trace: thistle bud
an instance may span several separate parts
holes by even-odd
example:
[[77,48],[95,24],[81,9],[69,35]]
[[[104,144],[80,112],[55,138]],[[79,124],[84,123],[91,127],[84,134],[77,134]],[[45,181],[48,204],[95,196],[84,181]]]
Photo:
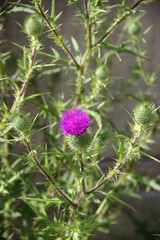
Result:
[[100,66],[96,69],[96,76],[98,79],[105,80],[108,76],[108,68],[104,65]]
[[25,26],[26,33],[30,36],[38,37],[39,36],[43,33],[44,27],[42,20],[39,17],[35,16],[30,16],[32,17],[28,17],[25,22],[24,26]]
[[20,113],[16,114],[13,118],[12,123],[15,129],[20,132],[26,132],[30,129],[31,123],[29,116],[25,113]]
[[154,105],[148,102],[144,102],[139,104],[135,107],[134,112],[134,117],[135,121],[139,124],[148,124],[154,121],[156,117],[156,109]]
[[130,35],[138,35],[140,33],[141,29],[141,24],[137,21],[133,21],[130,25],[128,30]]

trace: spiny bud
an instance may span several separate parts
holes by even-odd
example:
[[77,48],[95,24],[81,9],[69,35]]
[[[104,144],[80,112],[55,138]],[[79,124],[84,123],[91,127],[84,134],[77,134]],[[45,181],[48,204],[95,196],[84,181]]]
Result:
[[30,16],[32,17],[28,17],[25,22],[24,26],[25,26],[26,33],[30,36],[38,37],[39,36],[43,33],[44,27],[42,20],[39,17],[35,16]]
[[99,66],[96,70],[96,76],[98,79],[105,80],[108,76],[108,68],[104,65]]
[[138,35],[140,33],[141,29],[141,24],[137,21],[133,21],[130,25],[128,30],[130,35]]
[[137,123],[142,124],[148,124],[154,121],[156,117],[156,109],[154,105],[148,102],[144,102],[139,104],[135,107],[134,112],[134,118]]
[[31,121],[29,117],[26,113],[20,113],[16,114],[13,118],[12,123],[14,127],[17,131],[23,132],[27,132],[30,128],[31,124]]
[[65,137],[67,142],[69,146],[73,151],[82,150],[82,151],[88,148],[91,144],[93,140],[93,133],[90,127],[85,133],[86,134],[78,136],[76,135],[66,135]]

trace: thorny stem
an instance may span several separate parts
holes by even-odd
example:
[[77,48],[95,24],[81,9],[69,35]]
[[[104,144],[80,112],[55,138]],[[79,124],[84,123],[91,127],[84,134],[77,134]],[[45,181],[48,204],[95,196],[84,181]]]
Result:
[[84,59],[81,66],[82,67],[79,71],[78,74],[77,85],[77,89],[76,94],[77,92],[76,100],[76,104],[74,105],[78,106],[80,102],[80,96],[82,92],[83,83],[83,79],[84,80],[87,68],[87,62],[89,59],[91,53],[90,49],[87,49],[85,54]]
[[[97,46],[99,44],[116,28],[118,24],[122,22],[129,14],[130,16],[130,12],[126,12],[119,20],[115,21],[115,23],[111,25],[111,26],[107,31],[96,43],[92,45],[92,48]],[[138,0],[131,8],[131,10],[133,10],[144,0]]]
[[88,24],[88,28],[89,42],[88,47],[91,48],[92,48],[92,41],[91,28],[91,23]]
[[12,201],[12,199],[7,199],[9,200],[5,203],[4,210],[4,219],[5,217],[4,223],[5,229],[6,229],[4,233],[5,239],[8,239],[11,233],[11,227],[10,229],[11,223],[11,217],[12,219],[11,215]]
[[[42,9],[40,5],[38,4],[37,3],[38,7],[38,8],[43,18],[51,30],[57,38],[60,37],[58,31],[55,30],[50,22],[45,15],[45,14]],[[66,45],[62,39],[61,44],[62,46],[74,62],[77,67],[79,68],[81,67],[76,60],[69,49]]]
[[[150,93],[151,98],[157,109],[158,118],[157,121],[156,121],[154,126],[150,131],[147,136],[147,138],[151,138],[151,135],[152,137],[155,133],[157,128],[158,123],[159,125],[159,121],[160,115],[159,106],[156,99],[153,89],[152,85],[150,84],[149,83],[149,77],[145,70],[143,63],[141,59],[142,58],[138,58],[137,62],[138,62],[140,67],[142,71],[143,72],[142,77],[143,78],[147,88],[148,88],[148,90]],[[134,45],[136,49],[136,51],[138,51],[138,47],[135,43]]]
[[[2,96],[1,99],[2,102],[5,102],[6,98],[6,86],[5,81],[2,81],[1,86],[2,86],[1,95]],[[0,61],[0,77],[1,79],[5,78],[4,69],[4,65],[2,61]]]
[[[4,134],[6,135],[4,137],[6,141],[4,143],[4,158],[3,156],[4,161],[4,165],[8,168],[10,166],[8,157],[9,155],[9,147],[8,138],[8,134]],[[7,98],[6,100],[7,89],[6,86],[5,81],[2,81],[2,100],[0,101],[5,102],[6,102]],[[4,69],[4,67],[2,61],[0,63],[0,77],[1,79],[5,78]]]
[[84,0],[84,6],[86,14],[86,18],[89,19],[89,15],[88,11],[87,0]]
[[130,147],[128,151],[120,163],[117,165],[115,167],[112,171],[110,175],[109,175],[99,184],[90,190],[85,193],[87,195],[95,191],[108,181],[114,176],[115,172],[119,170],[123,165],[126,161],[132,152],[133,151],[133,147],[136,143],[140,135],[141,131],[140,129],[135,136]]
[[84,59],[81,66],[84,67],[86,63],[89,58],[90,54],[91,51],[88,49],[87,49],[84,55],[85,55],[84,58]]
[[13,105],[5,120],[5,123],[8,122],[9,119],[12,114],[15,110],[18,104],[19,100],[19,95],[18,97],[13,104]]
[[90,21],[89,16],[88,8],[87,1],[88,0],[84,0],[84,7],[86,15],[87,23],[88,37],[88,47],[91,48],[92,48],[92,43],[91,28],[91,22],[88,21]]
[[26,81],[24,83],[22,88],[20,92],[20,98],[24,93],[25,91],[29,81],[31,75],[33,71],[33,69],[30,69],[27,75]]
[[[58,191],[60,195],[64,197],[66,201],[68,201],[73,207],[77,208],[77,203],[72,202],[67,196],[64,192],[61,191],[59,187],[56,186],[56,184],[51,178],[42,166],[41,166],[36,157],[33,153],[32,156],[32,157],[34,161],[38,167],[41,171],[46,177],[54,186],[57,191]],[[24,142],[30,154],[32,151],[32,150],[29,143],[26,138],[22,135]]]
[[97,0],[96,4],[95,5],[97,8],[100,2],[100,0]]
[[[114,190],[114,194],[117,194],[123,185],[127,177],[133,166],[135,162],[136,161],[132,160],[127,167],[124,172],[126,174],[124,174],[120,177],[118,185],[117,184]],[[103,219],[104,215],[106,215],[111,207],[112,203],[113,204],[112,202],[108,202],[108,204],[106,204],[101,213],[99,216],[100,219]]]
[[5,81],[2,81],[2,102],[5,102],[6,100],[6,86]]
[[8,141],[8,137],[7,133],[4,137],[6,141],[4,144],[5,155],[4,156],[4,163],[7,168],[11,167],[10,166],[9,159],[9,146]]
[[[150,95],[152,99],[152,100],[154,103],[157,109],[158,107],[158,103],[157,103],[154,92],[153,91],[152,85],[149,84],[149,79],[148,75],[145,70],[142,60],[139,58],[138,57],[138,62],[140,66],[140,67],[143,72],[142,76],[146,85],[146,88],[147,86],[149,93],[150,91]],[[158,108],[157,110],[157,112],[160,117],[160,113]],[[138,50],[137,46],[135,46],[137,51],[138,51]]]
[[4,11],[7,5],[8,1],[9,0],[6,0],[3,5],[1,9],[0,8],[0,13]]
[[14,102],[12,107],[5,120],[5,122],[7,122],[12,114],[15,110],[16,109],[19,102],[20,97],[22,97],[25,92],[27,86],[30,79],[31,75],[33,71],[33,64],[36,53],[36,48],[34,47],[32,51],[32,53],[29,66],[29,70],[26,77],[26,80],[25,80],[23,85],[21,89],[19,94]]
[[36,54],[36,49],[34,46],[32,53],[29,67],[30,69],[27,75],[26,80],[24,83],[20,92],[20,97],[23,95],[25,91],[29,81],[31,75],[33,71],[32,66],[33,66],[33,62]]
[[[81,157],[80,162],[80,169],[83,175],[84,169],[83,162],[82,153],[80,153],[80,159]],[[84,196],[86,193],[85,180],[83,177],[82,181],[82,185]]]
[[76,103],[76,107],[79,105],[80,101],[80,96],[82,91],[83,79],[83,73],[84,69],[81,69],[78,74],[77,85],[77,92]]
[[70,226],[73,226],[74,224],[75,218],[77,214],[77,210],[79,209],[75,208],[71,211],[74,211],[71,213],[71,217],[69,222]]

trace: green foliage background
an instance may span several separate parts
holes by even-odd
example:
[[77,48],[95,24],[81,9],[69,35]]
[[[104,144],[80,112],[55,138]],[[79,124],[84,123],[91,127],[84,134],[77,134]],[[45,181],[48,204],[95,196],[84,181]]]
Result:
[[[0,238],[10,240],[18,239],[27,240],[49,240],[53,239],[62,240],[86,240],[90,239],[99,232],[106,234],[106,240],[112,225],[118,224],[118,219],[120,215],[125,213],[135,225],[137,233],[145,239],[158,239],[159,232],[154,232],[148,226],[146,220],[142,221],[134,214],[135,209],[128,203],[127,198],[137,199],[141,198],[140,192],[143,188],[146,192],[160,191],[159,176],[155,178],[145,175],[140,175],[135,169],[136,162],[144,156],[159,163],[158,159],[147,151],[159,131],[159,109],[154,88],[159,68],[155,65],[155,70],[151,74],[145,67],[145,63],[152,60],[145,54],[144,39],[149,32],[150,26],[143,31],[141,20],[144,16],[143,5],[154,1],[120,1],[116,4],[110,1],[88,0],[81,1],[71,0],[66,3],[71,7],[75,7],[79,31],[84,32],[83,43],[71,35],[71,47],[61,32],[61,12],[57,14],[55,0],[51,1],[50,10],[45,9],[43,1],[35,0],[25,3],[20,0],[13,3],[5,2],[0,12],[0,29],[3,37],[3,22],[7,16],[23,13],[27,14],[27,20],[18,23],[20,33],[25,35],[28,42],[25,47],[17,42],[11,44],[1,37],[0,68],[1,98],[0,150],[1,160],[0,191],[1,195],[0,210]],[[63,137],[59,129],[59,121],[64,112],[68,109],[77,106],[87,110],[93,121],[93,139],[90,145],[82,149],[70,149],[67,139]],[[115,105],[121,107],[127,100],[150,108],[130,109],[128,114],[130,121],[127,132],[123,129],[119,130],[116,123],[110,116],[110,112]],[[121,61],[121,54],[131,55],[134,59],[130,78],[127,82],[112,73],[112,65],[115,58]],[[66,93],[68,97],[63,92],[55,93],[56,84],[65,72],[71,77],[67,84],[71,85],[71,91]],[[115,153],[111,160],[111,166],[104,171],[101,166],[106,160],[111,145]],[[132,94],[127,91],[132,86],[134,86],[142,80],[148,90],[140,89]],[[48,81],[52,79],[50,88],[45,91],[39,91],[40,81]],[[15,55],[12,51],[4,51],[3,46],[10,48],[14,44],[15,48],[20,49],[20,54]],[[111,36],[120,28],[119,40],[115,43]],[[130,239],[130,236],[120,236],[116,233],[116,239]],[[118,89],[112,96],[112,89]],[[158,212],[155,221],[159,221]],[[46,51],[46,45],[51,51]]]

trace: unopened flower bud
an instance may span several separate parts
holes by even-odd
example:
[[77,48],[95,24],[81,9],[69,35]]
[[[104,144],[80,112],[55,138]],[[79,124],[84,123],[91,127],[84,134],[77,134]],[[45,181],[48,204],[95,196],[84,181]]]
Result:
[[135,121],[139,124],[148,124],[154,121],[156,117],[156,109],[154,105],[148,102],[144,102],[139,104],[135,107],[134,112],[134,117]]
[[138,35],[140,33],[141,29],[141,24],[137,21],[133,21],[130,25],[128,29],[130,35]]
[[44,27],[42,20],[39,17],[35,16],[30,16],[32,17],[28,17],[25,22],[24,26],[25,26],[26,33],[30,36],[38,37],[39,36],[43,33]]
[[104,65],[99,66],[96,70],[96,77],[101,80],[105,80],[108,76],[108,68]]
[[14,127],[17,131],[23,132],[27,132],[30,128],[31,124],[31,121],[29,117],[26,113],[20,113],[16,114],[13,118],[12,123]]

